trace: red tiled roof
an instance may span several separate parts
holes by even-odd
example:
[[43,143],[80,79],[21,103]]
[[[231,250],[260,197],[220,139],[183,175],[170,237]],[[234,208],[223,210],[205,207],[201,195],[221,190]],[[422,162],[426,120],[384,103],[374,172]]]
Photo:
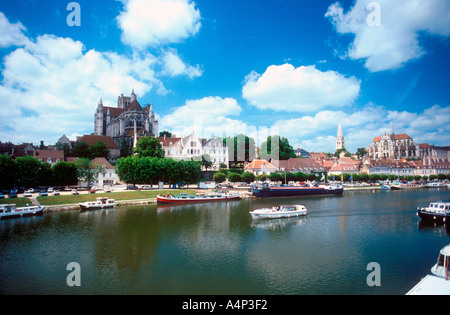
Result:
[[245,166],[245,169],[262,169],[264,165],[265,170],[266,169],[275,169],[277,168],[266,160],[262,159],[263,160],[254,160],[250,163]]
[[78,138],[76,142],[85,142],[90,146],[95,144],[101,141],[101,142],[105,143],[107,149],[119,149],[119,148],[112,138],[108,136],[98,135],[85,135],[83,136]]

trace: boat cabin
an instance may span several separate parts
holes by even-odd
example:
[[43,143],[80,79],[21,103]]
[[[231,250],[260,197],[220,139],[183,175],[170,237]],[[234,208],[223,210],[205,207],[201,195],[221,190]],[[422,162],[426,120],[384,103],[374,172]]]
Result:
[[4,205],[0,205],[0,214],[2,214],[9,213],[13,211],[15,207],[15,204],[2,204]]
[[450,203],[434,202],[436,203],[430,203],[428,210],[431,211],[438,213],[447,214],[445,213],[450,213]]
[[449,245],[441,249],[437,262],[433,267],[431,271],[437,276],[442,277],[448,280],[449,280],[450,276],[450,245]]

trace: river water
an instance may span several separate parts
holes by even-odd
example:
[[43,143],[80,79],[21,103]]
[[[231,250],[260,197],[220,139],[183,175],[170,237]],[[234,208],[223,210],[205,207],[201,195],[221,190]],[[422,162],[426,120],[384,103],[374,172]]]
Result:
[[[450,200],[450,188],[403,191],[346,191],[343,196],[261,199],[216,203],[160,207],[156,205],[121,207],[105,211],[48,213],[41,217],[4,220],[0,222],[0,294],[228,294],[232,295],[343,294],[405,294],[427,274],[436,261],[440,249],[450,243],[450,228],[445,225],[424,224],[416,215],[416,208],[437,200]],[[260,207],[280,204],[304,204],[308,210],[307,217],[259,221],[252,220],[249,211]],[[78,262],[80,286],[69,286],[67,280],[75,269],[66,270],[70,262]],[[368,268],[370,262],[378,262],[377,274],[379,286],[368,286],[367,278],[376,269]]]

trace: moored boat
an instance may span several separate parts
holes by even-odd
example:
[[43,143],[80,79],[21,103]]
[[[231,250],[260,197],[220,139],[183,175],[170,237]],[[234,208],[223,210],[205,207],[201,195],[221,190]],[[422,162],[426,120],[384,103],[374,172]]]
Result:
[[444,202],[439,201],[435,202],[431,202],[428,207],[424,207],[422,208],[418,207],[417,214],[422,220],[431,221],[441,221],[446,222],[450,217],[450,202]]
[[420,184],[406,183],[404,184],[394,184],[390,186],[392,190],[412,189],[417,189],[424,188],[425,186]]
[[157,203],[186,203],[203,202],[224,201],[228,201],[240,199],[240,194],[232,193],[225,193],[197,194],[193,195],[185,193],[181,193],[178,195],[171,195],[173,194],[165,195],[157,195]]
[[253,219],[264,219],[281,218],[292,217],[303,216],[307,214],[307,210],[305,206],[301,205],[282,205],[277,207],[265,208],[257,209],[250,212]]
[[440,251],[437,262],[431,269],[431,274],[427,275],[415,286],[406,294],[409,295],[450,295],[450,245],[448,245],[443,248]]
[[95,201],[94,201],[79,203],[79,205],[82,211],[85,210],[92,210],[109,209],[113,208],[117,205],[116,204],[114,199],[110,199],[106,197],[100,197]]
[[2,204],[4,205],[0,205],[0,219],[14,218],[21,217],[32,216],[43,215],[45,207],[46,206],[34,206],[18,207],[14,207],[17,205],[13,204]]
[[342,185],[330,185],[294,186],[288,186],[265,186],[254,188],[252,191],[254,196],[259,197],[277,197],[300,196],[328,195],[338,195],[342,194],[344,189]]
[[446,186],[443,183],[439,182],[434,182],[426,184],[426,187],[429,188],[443,188]]

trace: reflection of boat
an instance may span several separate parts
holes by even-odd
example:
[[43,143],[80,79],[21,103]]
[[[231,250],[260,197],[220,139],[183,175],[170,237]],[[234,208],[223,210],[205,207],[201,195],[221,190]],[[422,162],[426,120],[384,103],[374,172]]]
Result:
[[406,295],[450,295],[450,244],[441,249],[439,255],[437,263],[431,268],[431,275],[428,275],[424,278],[414,287]]
[[17,205],[13,204],[2,204],[4,205],[0,205],[0,219],[13,218],[30,216],[43,215],[45,206],[38,206],[14,207]]
[[253,190],[253,195],[257,197],[275,197],[298,196],[302,196],[325,195],[338,195],[343,193],[343,185],[328,185],[326,186],[266,186],[255,188]]
[[283,205],[270,208],[263,208],[254,210],[250,212],[253,219],[263,219],[280,218],[291,217],[302,216],[307,214],[307,209],[302,205]]
[[439,202],[434,202],[430,203],[428,207],[426,207],[422,208],[418,207],[417,215],[423,220],[432,221],[441,221],[446,222],[450,216],[450,204],[449,202],[445,202],[437,201]]
[[203,202],[224,201],[235,200],[240,199],[240,195],[233,193],[221,193],[201,194],[192,195],[185,193],[181,193],[178,195],[171,195],[173,194],[165,195],[157,195],[157,203],[182,203]]
[[106,209],[113,208],[117,205],[116,204],[114,199],[110,199],[106,197],[101,197],[97,198],[97,201],[91,202],[87,202],[79,203],[81,210],[93,210]]
[[259,229],[272,230],[276,230],[288,228],[293,226],[302,224],[305,222],[306,218],[305,216],[301,217],[281,218],[274,219],[258,220],[252,220],[251,225],[251,226]]

